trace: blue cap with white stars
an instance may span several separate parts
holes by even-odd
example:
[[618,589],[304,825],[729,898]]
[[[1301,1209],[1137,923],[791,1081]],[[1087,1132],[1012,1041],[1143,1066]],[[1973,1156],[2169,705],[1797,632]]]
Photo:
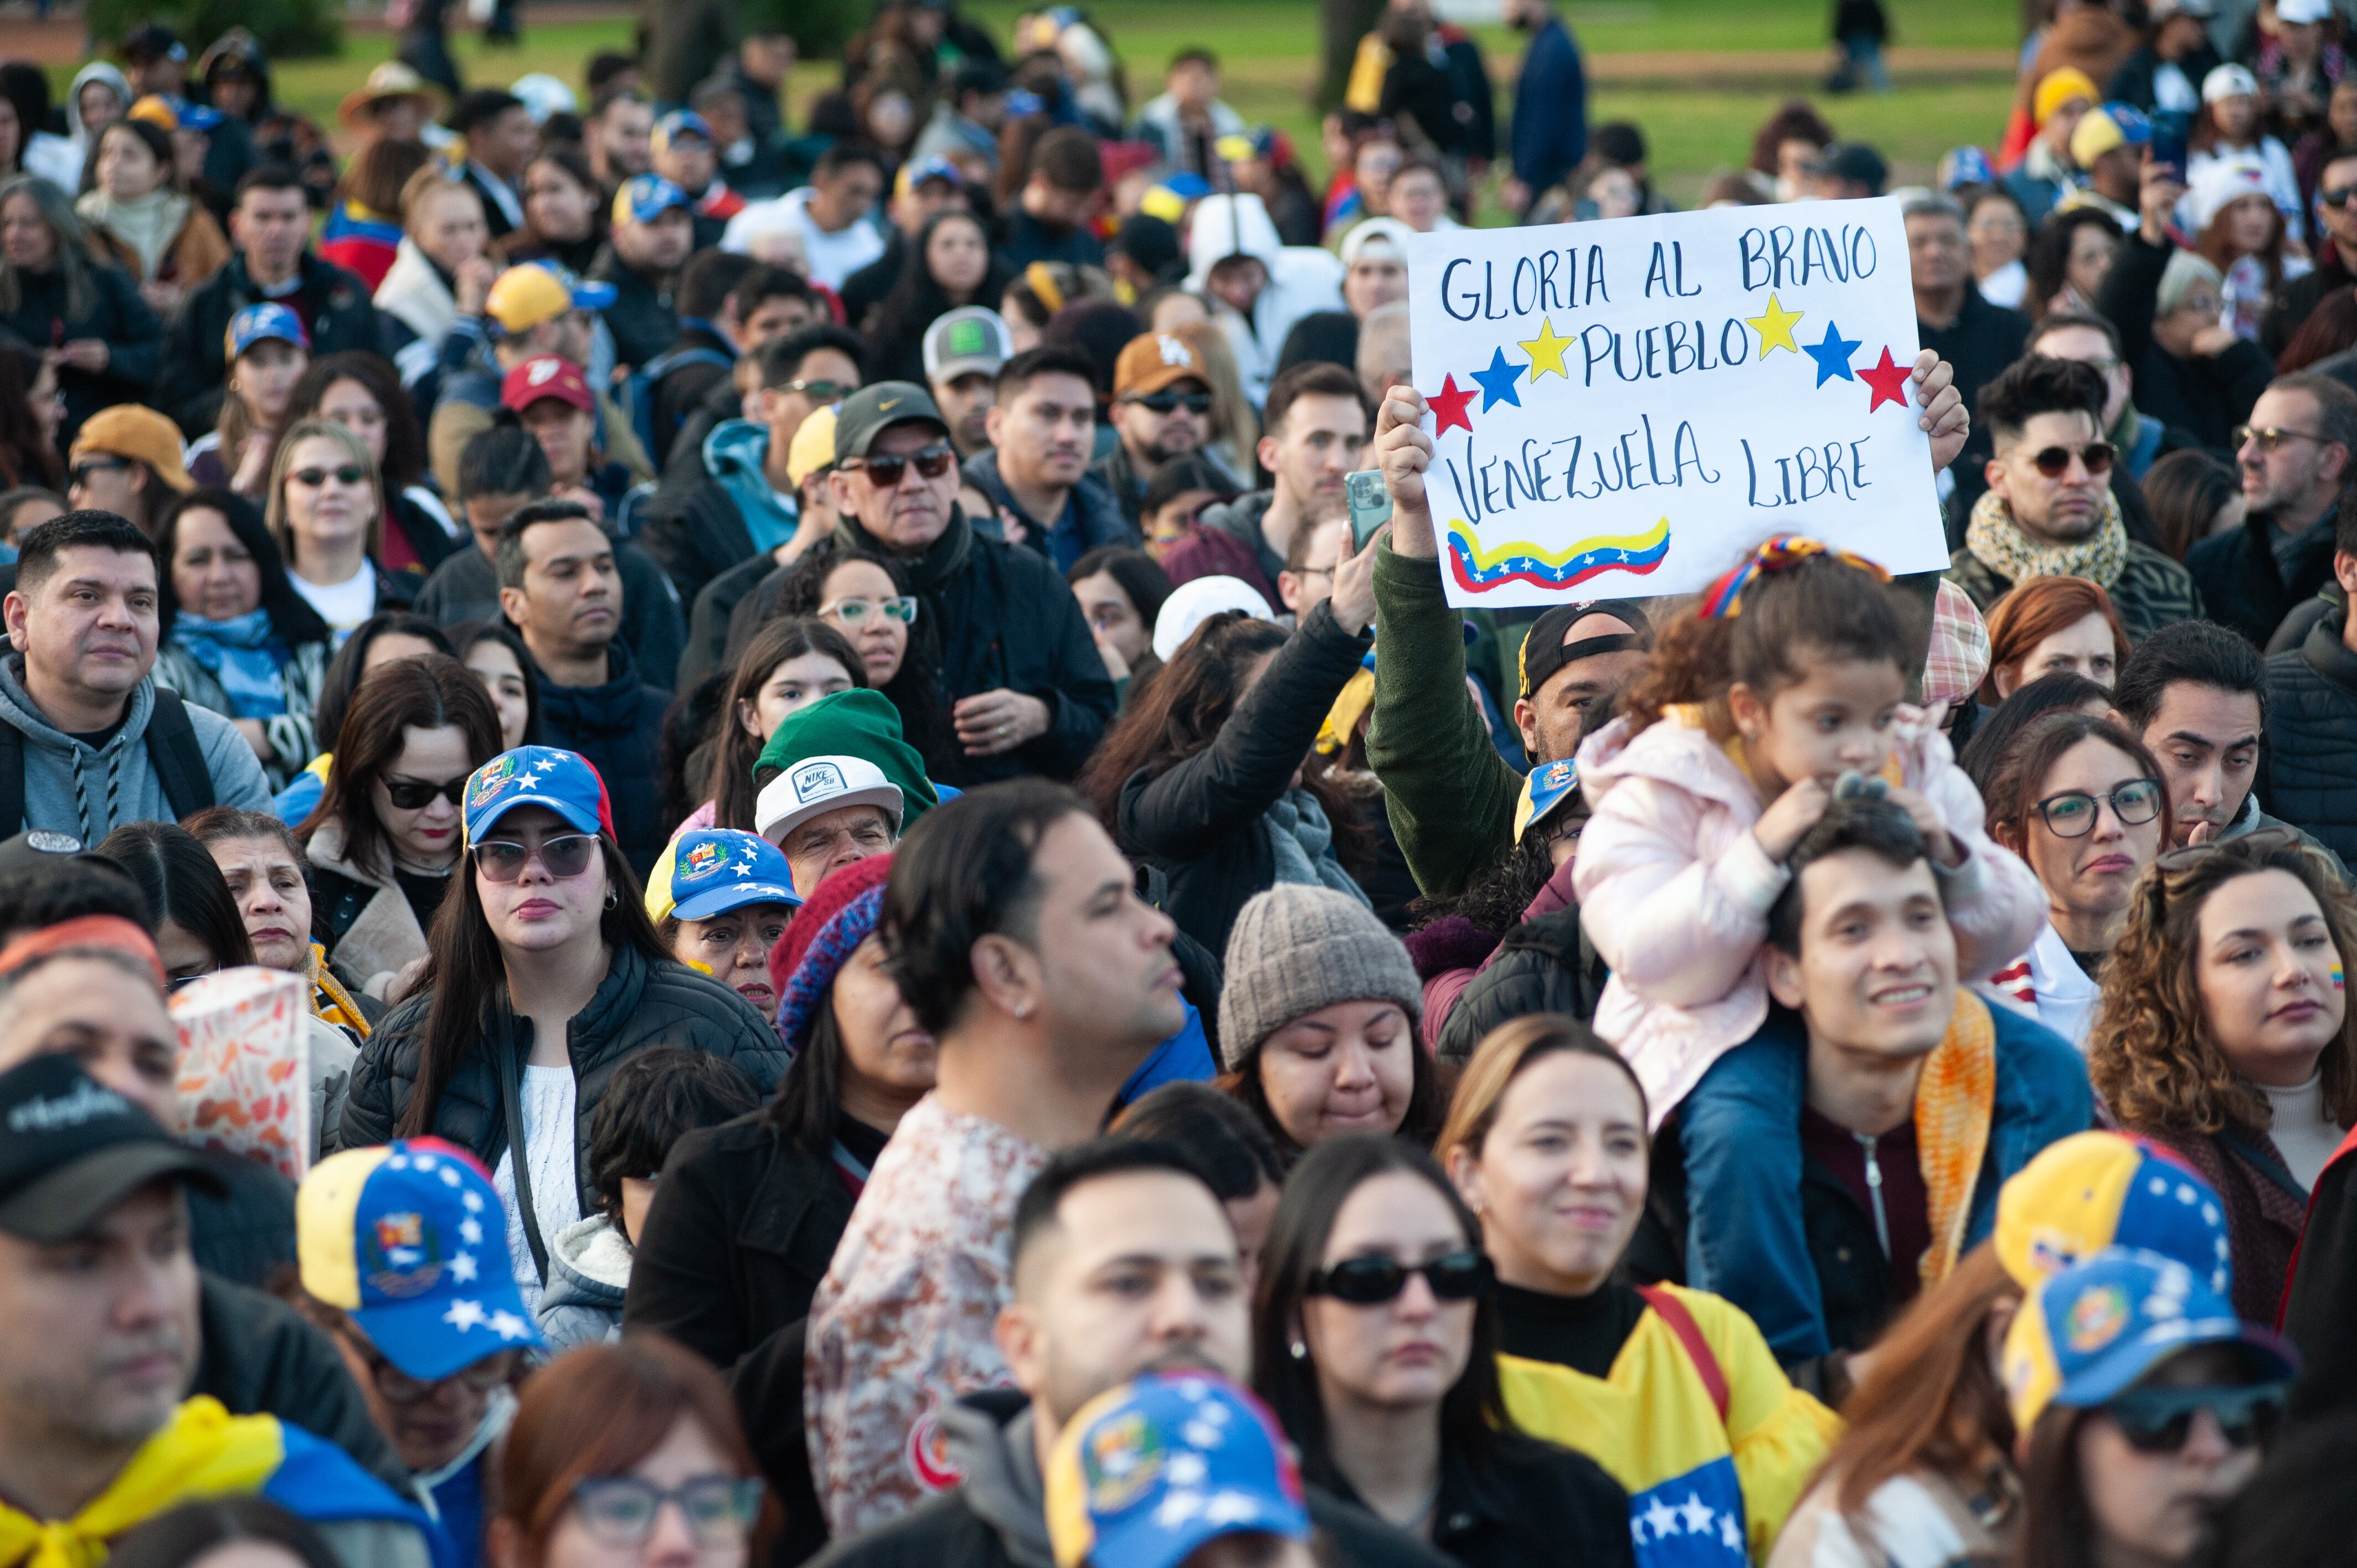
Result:
[[[709,829],[683,832],[670,847],[667,885],[660,892],[669,902],[664,911],[682,920],[705,920],[747,906],[763,904],[798,905],[802,901],[793,886],[791,869],[781,851],[765,837],[745,832]],[[650,878],[648,899],[650,916],[658,920],[656,878]]]
[[490,1178],[472,1155],[442,1139],[425,1137],[343,1152],[325,1159],[308,1173],[297,1193],[297,1246],[302,1285],[313,1295],[343,1311],[396,1369],[421,1381],[436,1381],[512,1347],[546,1348],[522,1298],[508,1252],[506,1213]]

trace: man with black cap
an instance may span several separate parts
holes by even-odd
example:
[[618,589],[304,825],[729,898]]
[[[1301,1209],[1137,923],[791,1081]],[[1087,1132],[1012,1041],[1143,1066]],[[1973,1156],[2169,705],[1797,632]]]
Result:
[[101,1561],[114,1539],[191,1498],[258,1494],[314,1522],[344,1562],[407,1568],[447,1561],[448,1546],[424,1513],[333,1444],[270,1414],[232,1415],[210,1396],[187,1396],[201,1344],[198,1273],[188,1249],[186,1187],[210,1182],[210,1169],[130,1100],[98,1082],[69,1056],[46,1053],[0,1076],[0,1319],[9,1326],[0,1337],[0,1563],[53,1568]]
[[[1427,895],[1459,891],[1511,847],[1523,778],[1497,754],[1484,716],[1465,687],[1466,658],[1459,618],[1448,608],[1437,573],[1414,570],[1386,549],[1376,557],[1376,586],[1383,643],[1377,662],[1368,757],[1385,789],[1388,814],[1407,863]],[[1519,677],[1512,717],[1533,766],[1571,758],[1591,721],[1601,722],[1617,693],[1641,670],[1653,637],[1642,607],[1633,601],[1604,600],[1551,607],[1531,624],[1516,665]]]
[[956,505],[961,472],[947,423],[925,389],[907,381],[884,381],[854,393],[838,408],[831,493],[839,517],[838,541],[898,559],[939,640],[945,694],[952,703],[955,756],[937,763],[936,779],[963,788],[1032,772],[1067,780],[1074,776],[1115,712],[1114,690],[1077,604],[1042,553],[978,534]]

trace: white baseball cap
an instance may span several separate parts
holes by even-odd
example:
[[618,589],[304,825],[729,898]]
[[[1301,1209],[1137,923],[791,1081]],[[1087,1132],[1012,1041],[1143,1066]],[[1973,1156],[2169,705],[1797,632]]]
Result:
[[1195,578],[1178,585],[1163,603],[1155,626],[1152,645],[1156,656],[1168,663],[1205,619],[1226,611],[1242,610],[1259,619],[1274,621],[1275,615],[1265,598],[1249,584],[1230,575],[1212,575]]
[[2201,97],[2204,104],[2212,104],[2231,96],[2255,96],[2258,89],[2255,78],[2248,69],[2238,64],[2227,63],[2216,67],[2204,77],[2201,86]]
[[1368,245],[1375,244],[1388,247],[1395,259],[1405,259],[1401,242],[1415,231],[1402,220],[1387,217],[1368,218],[1351,227],[1344,236],[1339,249],[1340,257],[1346,268],[1354,264]]
[[875,805],[884,810],[897,838],[903,814],[903,793],[877,765],[862,757],[840,755],[810,757],[799,760],[763,787],[757,799],[756,822],[759,835],[780,845],[793,829],[814,816],[856,805]]
[[2276,10],[2278,21],[2297,25],[2321,23],[2332,15],[2331,0],[2277,0]]

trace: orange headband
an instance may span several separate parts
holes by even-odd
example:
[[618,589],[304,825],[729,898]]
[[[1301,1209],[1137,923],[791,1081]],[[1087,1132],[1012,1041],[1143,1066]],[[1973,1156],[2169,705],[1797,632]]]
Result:
[[73,949],[100,949],[121,952],[138,960],[148,967],[159,990],[167,981],[156,946],[146,932],[132,921],[117,916],[93,915],[65,920],[18,938],[0,949],[0,977],[15,972],[37,961]]

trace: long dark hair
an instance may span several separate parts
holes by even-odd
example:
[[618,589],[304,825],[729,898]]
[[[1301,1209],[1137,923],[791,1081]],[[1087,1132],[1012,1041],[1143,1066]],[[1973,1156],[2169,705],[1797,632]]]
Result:
[[296,832],[307,848],[319,829],[331,822],[340,826],[347,862],[368,875],[389,879],[393,870],[392,848],[369,789],[402,753],[407,728],[457,727],[466,742],[469,770],[480,767],[502,751],[497,712],[479,678],[452,656],[436,654],[395,660],[371,672],[353,697],[334,743],[335,759],[319,802]]
[[96,853],[122,866],[139,886],[158,927],[167,921],[181,926],[206,947],[216,969],[252,965],[255,961],[238,906],[209,850],[192,834],[174,823],[149,821],[128,823],[113,830],[96,847]]
[[2065,755],[2084,741],[2098,741],[2118,752],[2162,789],[2159,821],[2163,832],[2170,819],[2167,779],[2150,750],[2136,737],[2115,723],[2073,709],[2046,714],[2021,730],[2004,752],[1985,791],[1986,832],[2016,854],[2026,854],[2029,823],[2047,776]]
[[864,335],[871,346],[870,374],[877,378],[897,374],[899,361],[936,318],[957,306],[931,274],[926,261],[931,238],[939,228],[954,220],[977,226],[988,258],[985,273],[969,303],[996,307],[1011,279],[990,245],[988,224],[980,216],[960,209],[945,209],[929,219],[911,241],[905,262],[892,288],[878,304]]
[[[1292,1355],[1310,1277],[1319,1268],[1340,1209],[1360,1187],[1376,1176],[1402,1172],[1426,1181],[1447,1202],[1469,1249],[1482,1248],[1480,1224],[1430,1154],[1404,1139],[1356,1133],[1324,1142],[1297,1163],[1284,1185],[1265,1250],[1254,1312],[1254,1387],[1299,1450],[1304,1478],[1331,1488],[1343,1480],[1332,1456],[1314,1359]],[[1536,1441],[1521,1434],[1507,1415],[1497,1371],[1501,1333],[1495,1299],[1486,1294],[1475,1301],[1470,1353],[1464,1371],[1442,1399],[1438,1413],[1442,1451],[1480,1471],[1521,1451],[1537,1452]]]
[[454,654],[463,664],[468,653],[482,641],[496,641],[508,650],[515,659],[523,679],[527,706],[525,729],[518,745],[539,745],[541,704],[537,670],[519,633],[502,620],[481,620],[455,623],[448,629]]
[[[463,859],[427,934],[428,960],[417,985],[430,993],[415,1084],[396,1130],[396,1136],[417,1136],[431,1131],[440,1094],[469,1049],[504,1049],[504,1038],[495,1026],[496,1004],[505,1004],[507,980],[501,950],[485,915],[476,874]],[[599,921],[600,940],[615,952],[632,948],[649,963],[672,961],[644,906],[642,888],[613,834],[602,829],[596,834],[611,896]]]
[[803,1047],[794,1055],[766,1112],[778,1135],[797,1151],[813,1157],[823,1157],[832,1147],[835,1124],[840,1113],[845,1053],[840,1029],[833,1012],[831,982],[823,1005],[817,1008]]
[[[69,196],[42,177],[20,173],[0,182],[0,208],[19,194],[30,200],[55,239],[56,267],[62,285],[64,319],[72,322],[86,320],[99,306],[99,290],[95,276],[105,265],[92,251],[86,230],[73,209]],[[0,256],[0,314],[11,314],[22,306],[23,294],[20,269]]]
[[855,688],[866,688],[867,682],[861,658],[839,631],[813,617],[793,616],[768,621],[741,652],[725,691],[705,776],[705,793],[716,803],[716,827],[753,832],[759,791],[753,780],[754,768],[765,743],[748,729],[739,714],[740,704],[751,703],[772,671],[782,662],[817,652],[842,665]]
[[2034,318],[2045,316],[2054,296],[2068,282],[2068,266],[2076,231],[2083,227],[2098,227],[2115,245],[2120,243],[2120,231],[2115,220],[2098,209],[2078,209],[2056,214],[2035,233],[2025,258],[2029,285],[2023,306]]
[[27,349],[12,345],[0,347],[0,478],[9,489],[34,484],[61,491],[66,486],[66,471],[55,446],[46,439],[31,410],[30,391],[38,378],[39,366]]
[[382,635],[395,633],[426,641],[436,651],[447,654],[455,652],[446,631],[435,621],[409,611],[382,611],[356,627],[329,662],[322,681],[322,690],[314,709],[315,735],[330,746],[340,733],[346,711],[362,677],[370,647]]
[[158,581],[158,641],[168,640],[179,609],[171,576],[178,521],[190,510],[208,510],[218,512],[258,567],[261,587],[260,606],[267,612],[276,637],[291,650],[310,643],[328,643],[331,632],[317,610],[293,588],[285,565],[257,509],[248,500],[224,489],[204,489],[173,498],[156,524],[154,544]]
[[2049,1403],[2029,1430],[2025,1460],[2019,1467],[2024,1500],[2015,1547],[2009,1558],[2009,1568],[2081,1568],[2098,1560],[2096,1525],[2085,1494],[2080,1457],[2080,1434],[2095,1411]]
[[[955,759],[937,678],[942,665],[938,629],[926,607],[912,624],[899,670],[879,689],[901,716],[902,738],[926,760],[928,774],[939,777],[945,764]],[[904,569],[889,558],[867,549],[842,544],[831,537],[808,551],[795,564],[782,586],[776,610],[777,615],[814,617],[824,599],[824,583],[836,567],[850,562],[865,562],[883,569],[901,595],[912,593]]]
[[426,440],[411,399],[400,382],[398,371],[385,359],[367,351],[347,350],[311,360],[291,393],[287,419],[288,427],[301,421],[324,417],[319,408],[333,383],[348,380],[361,383],[378,404],[385,423],[385,447],[380,471],[388,507],[402,490],[421,481],[427,466]]

